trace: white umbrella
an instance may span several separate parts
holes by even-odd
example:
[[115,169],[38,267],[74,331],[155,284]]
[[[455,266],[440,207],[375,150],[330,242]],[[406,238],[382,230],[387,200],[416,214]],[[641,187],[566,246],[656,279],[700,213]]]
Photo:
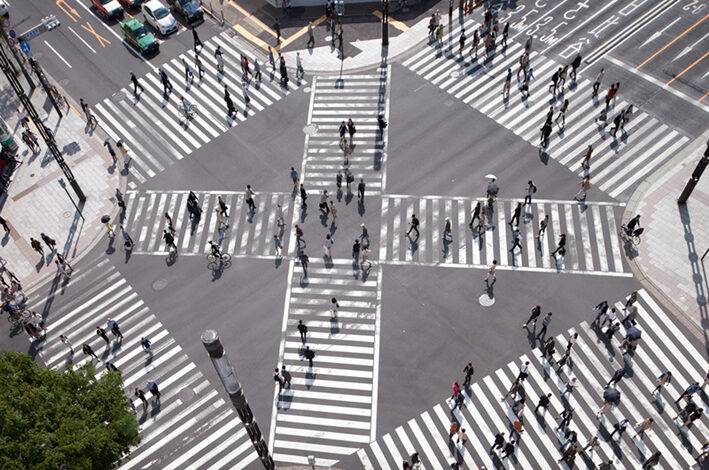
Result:
[[496,176],[493,174],[487,174],[489,175],[485,175],[486,180],[487,179],[491,179],[496,180]]

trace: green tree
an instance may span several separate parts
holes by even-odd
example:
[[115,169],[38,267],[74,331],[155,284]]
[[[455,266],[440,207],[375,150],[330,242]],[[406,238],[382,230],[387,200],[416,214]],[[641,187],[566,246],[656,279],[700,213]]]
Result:
[[39,366],[28,356],[22,353],[5,351],[0,354],[0,468],[5,470],[36,469],[110,469],[134,445],[140,441],[138,424],[123,391],[121,374],[117,372],[104,373],[100,378],[96,378],[94,364],[88,364],[77,369],[70,368],[62,372]]

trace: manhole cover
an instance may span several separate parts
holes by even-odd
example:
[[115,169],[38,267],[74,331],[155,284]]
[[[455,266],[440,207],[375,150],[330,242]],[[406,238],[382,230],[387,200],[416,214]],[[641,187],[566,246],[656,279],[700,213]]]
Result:
[[152,285],[154,291],[160,291],[162,290],[167,286],[168,282],[166,279],[162,278],[155,280]]
[[450,77],[455,78],[457,78],[461,76],[461,74],[460,70],[454,70],[449,73]]
[[306,94],[311,92],[311,87],[304,87],[303,90],[304,93]]
[[70,218],[72,216],[72,212],[70,211],[67,211],[63,212],[63,217],[68,218]]
[[479,298],[479,304],[485,307],[489,307],[492,306],[495,302],[495,298],[487,294],[482,294]]
[[189,388],[183,388],[183,389],[179,391],[178,395],[180,400],[184,402],[188,402],[192,400],[195,396],[195,393],[193,389]]
[[318,126],[315,124],[309,124],[305,126],[304,125],[303,132],[308,135],[311,136],[315,135],[318,131]]

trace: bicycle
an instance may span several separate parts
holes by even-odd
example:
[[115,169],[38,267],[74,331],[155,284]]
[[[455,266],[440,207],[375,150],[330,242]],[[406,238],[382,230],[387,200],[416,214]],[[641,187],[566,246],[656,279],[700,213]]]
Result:
[[191,104],[186,108],[183,106],[178,107],[180,115],[186,120],[189,121],[193,119],[197,114],[197,106],[193,104]]
[[49,85],[48,88],[49,92],[54,100],[57,104],[58,105],[63,105],[63,107],[68,108],[69,107],[68,102],[63,94],[60,93],[57,88],[53,85]]
[[208,259],[209,263],[213,263],[217,261],[226,262],[230,261],[232,256],[228,253],[219,252],[218,256],[213,253],[209,253],[207,256],[207,261]]
[[21,308],[14,306],[10,307],[11,304],[6,303],[2,305],[2,310],[9,312],[8,319],[9,322],[16,326],[21,325],[24,321],[29,320],[30,316],[29,310]]
[[626,239],[631,240],[632,244],[636,246],[640,244],[641,240],[641,235],[644,231],[645,228],[639,227],[631,231],[628,228],[626,224],[622,224],[621,236]]

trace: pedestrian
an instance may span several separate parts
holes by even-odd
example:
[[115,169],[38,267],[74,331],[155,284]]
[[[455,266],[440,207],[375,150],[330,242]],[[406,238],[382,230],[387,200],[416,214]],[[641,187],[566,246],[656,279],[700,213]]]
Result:
[[40,242],[35,239],[31,237],[30,238],[30,244],[33,249],[43,258],[44,256],[43,248]]
[[420,235],[418,228],[419,224],[420,224],[419,220],[414,213],[411,217],[411,222],[409,223],[410,227],[406,234],[408,237],[413,229],[416,233],[416,237],[417,239]]
[[84,100],[85,99],[81,98],[80,101],[81,108],[85,115],[87,120],[87,124],[91,127],[95,127],[98,123],[96,118],[92,113],[88,105]]
[[106,343],[107,345],[110,344],[110,341],[106,333],[105,329],[104,329],[99,326],[96,327],[96,332],[97,336],[101,337]]
[[553,251],[550,256],[554,257],[558,253],[563,257],[565,254],[566,234],[562,233],[560,236],[557,246],[556,250]]
[[307,255],[303,252],[301,252],[299,258],[304,274],[304,277],[307,279],[308,275],[307,268],[308,270],[309,259]]
[[273,377],[274,381],[278,382],[279,386],[279,393],[283,390],[284,382],[279,369],[280,368],[276,367],[273,373]]
[[565,115],[568,110],[569,103],[569,99],[565,99],[564,103],[562,105],[559,110],[559,114],[557,116],[554,122],[558,122],[559,118],[563,119],[562,120],[562,125],[560,126],[564,127],[565,125]]
[[284,388],[289,389],[291,388],[291,383],[292,377],[289,371],[286,370],[286,366],[283,363],[280,374],[282,379],[283,385]]
[[604,388],[607,389],[612,383],[614,386],[625,376],[625,372],[626,373],[624,368],[621,368],[616,370],[611,378],[607,383]]
[[618,129],[620,129],[623,117],[623,116],[622,112],[617,114],[613,121],[613,126],[609,132],[615,139],[617,134]]
[[554,73],[551,78],[551,84],[549,87],[549,91],[554,95],[556,95],[557,88],[561,71],[562,69],[563,68],[559,67],[558,68]]
[[358,199],[363,203],[364,203],[365,189],[365,184],[362,177],[361,179],[360,177],[360,181],[358,184]]
[[637,433],[636,437],[640,436],[641,440],[644,436],[644,432],[651,430],[652,426],[654,422],[653,418],[650,417],[638,423],[635,427],[635,432]]
[[518,203],[514,210],[510,220],[508,223],[511,227],[515,223],[515,226],[519,226],[519,218],[521,213],[522,207],[522,203]]
[[604,74],[604,68],[601,68],[592,86],[592,96],[597,96],[599,87],[600,87]]
[[614,337],[615,333],[619,331],[620,327],[620,322],[616,322],[613,324],[609,324],[609,325],[605,333],[606,336],[609,342],[612,341],[613,336]]
[[304,77],[304,73],[305,75],[304,69],[302,65],[302,61],[299,52],[297,52],[296,55],[296,79],[301,81]]
[[563,440],[560,447],[560,450],[563,450],[567,445],[571,444],[573,445],[576,441],[577,443],[577,435],[576,431],[570,430],[566,430],[564,442]]
[[123,237],[126,244],[126,246],[133,246],[134,244],[133,240],[132,239],[128,233],[121,224],[120,229]]
[[256,208],[256,206],[254,200],[254,196],[255,194],[250,185],[247,185],[247,188],[245,194],[245,200],[249,208],[250,212],[255,212]]
[[361,224],[362,233],[361,233],[359,238],[363,248],[365,248],[369,247],[370,243],[370,241],[367,228],[364,224]]
[[[217,62],[217,69],[218,73],[223,74],[224,70],[223,51],[221,50],[221,46],[218,45],[215,50],[214,55]],[[270,47],[269,50],[270,52]]]
[[508,68],[506,77],[503,84],[503,88],[502,92],[503,96],[509,96],[511,86],[511,82],[512,72],[511,68]]
[[494,438],[494,441],[490,449],[489,454],[493,454],[494,450],[501,449],[504,447],[505,441],[505,433],[504,431],[496,434]]
[[582,161],[581,165],[583,169],[587,172],[589,171],[590,167],[590,161],[593,151],[593,146],[589,144],[589,145]]
[[331,235],[332,234],[327,234],[324,246],[326,253],[328,258],[332,259],[332,246],[334,245],[334,241]]
[[482,224],[482,220],[480,219],[481,211],[481,203],[479,200],[473,210],[473,213],[472,218],[469,224],[470,227],[473,228],[474,222],[477,218],[479,222],[481,224]]
[[605,108],[607,109],[610,105],[610,103],[613,98],[616,91],[615,88],[615,84],[612,84],[607,93],[605,97]]
[[559,424],[555,429],[557,430],[561,429],[565,429],[570,423],[573,417],[573,408],[565,408],[560,414],[555,417],[561,420]]
[[280,23],[278,19],[277,18],[274,27],[275,30],[277,35],[277,45],[280,44],[281,40],[280,41],[281,33]]
[[285,226],[286,224],[283,209],[281,204],[277,204],[276,211],[277,224],[280,226]]
[[694,383],[687,387],[677,400],[675,400],[675,404],[678,404],[681,399],[686,398],[691,398],[693,394],[697,392],[700,388],[698,382],[694,382]]
[[162,237],[165,242],[165,243],[169,253],[171,249],[174,249],[175,253],[177,252],[177,247],[176,247],[174,235],[166,230],[163,230],[163,237]]
[[88,343],[83,343],[82,347],[82,351],[85,355],[90,356],[98,360],[99,359],[96,355],[91,347]]
[[123,336],[120,330],[118,323],[114,320],[109,317],[107,319],[107,326],[115,337],[118,338],[123,339]]
[[25,113],[18,106],[17,111],[17,115],[18,121],[22,126],[23,128],[28,129],[29,129],[29,119]]
[[173,87],[165,71],[161,68],[158,69],[159,76],[163,86],[163,95],[166,96],[170,93],[171,93]]
[[304,321],[300,320],[298,322],[297,328],[299,332],[301,340],[301,341],[304,345],[306,342],[308,328],[307,327],[303,322]]
[[661,391],[662,387],[667,384],[671,383],[672,379],[672,374],[670,371],[666,371],[659,375],[656,379],[656,383],[658,384],[655,388],[651,393],[651,394],[655,394],[656,392]]
[[540,221],[540,225],[536,239],[539,240],[542,235],[545,234],[545,231],[548,225],[549,220],[549,216],[548,214]]
[[595,447],[596,447],[600,446],[600,442],[598,437],[596,436],[592,436],[587,442],[587,444],[582,448],[582,452],[584,452],[588,449],[590,448],[590,452],[593,452]]
[[248,82],[246,81],[242,81],[242,91],[244,98],[245,108],[249,108],[251,99],[248,93]]
[[452,241],[452,230],[451,221],[449,217],[446,217],[444,226],[443,235],[443,240],[444,242],[448,242]]
[[528,378],[529,374],[529,369],[530,361],[525,361],[520,367],[520,371],[517,376],[516,380],[519,380],[521,382]]
[[52,238],[48,236],[44,233],[41,233],[40,236],[45,243],[49,248],[51,252],[55,250],[56,248],[56,241]]
[[309,362],[309,366],[312,370],[313,366],[313,360],[315,356],[315,352],[312,350],[307,345],[304,351],[304,356]]
[[312,22],[308,22],[308,34],[309,38],[306,47],[307,48],[309,49],[315,46],[315,41]]
[[141,94],[144,90],[143,86],[141,85],[140,84],[136,76],[133,71],[130,71],[130,80],[134,87],[134,96],[138,94],[137,91],[139,87],[141,91]]
[[185,73],[185,84],[189,84],[193,83],[194,79],[194,76],[192,71],[188,64],[184,58],[182,58],[182,63],[184,67]]
[[10,232],[10,229],[7,223],[6,219],[0,216],[0,224],[4,229],[6,233],[6,234]]
[[355,239],[352,249],[352,257],[355,263],[359,264],[359,259],[361,246],[359,240],[360,239]]
[[615,85],[612,100],[613,98],[613,105],[614,107],[617,99],[620,83],[616,81]]
[[463,370],[464,375],[465,373],[465,378],[463,384],[464,388],[470,385],[471,380],[474,373],[474,369],[472,365],[472,363],[468,363]]
[[367,270],[368,270],[372,267],[372,263],[373,262],[369,261],[370,250],[368,246],[364,246],[362,250],[360,266],[364,269],[363,267],[365,262],[369,263],[368,264]]
[[68,347],[69,347],[70,351],[72,354],[74,353],[73,346],[71,342],[68,338],[68,337],[64,335],[60,335],[60,338],[59,336],[60,341]]
[[614,429],[609,436],[609,439],[613,437],[613,436],[617,431],[619,434],[619,439],[622,438],[622,435],[628,427],[629,423],[628,419],[625,419],[625,418],[620,421],[614,425]]
[[559,77],[559,86],[561,90],[563,94],[563,90],[567,76],[568,70],[568,65],[565,65],[560,72]]
[[459,39],[459,53],[462,57],[465,44],[466,37],[465,34],[465,30],[463,29],[461,29],[461,33]]
[[604,107],[601,111],[598,117],[594,119],[594,122],[600,123],[601,124],[601,128],[604,129],[607,125],[607,120],[608,108]]
[[298,187],[299,177],[298,173],[293,166],[290,169],[290,177],[293,182],[293,192],[297,191]]
[[205,73],[204,67],[199,55],[196,55],[195,60],[195,66],[197,67],[199,80],[202,81],[203,77]]
[[273,237],[274,247],[276,256],[281,256],[283,248],[282,242],[278,234],[276,232]]
[[617,312],[615,308],[616,307],[612,307],[608,313],[607,317],[606,317],[600,325],[602,328],[607,322],[610,326],[611,325],[616,321],[617,317]]
[[340,306],[335,297],[331,297],[330,310],[333,318],[338,319],[338,313]]
[[535,336],[538,338],[542,338],[546,335],[547,329],[552,320],[552,312],[548,312],[546,316],[543,318],[542,323],[542,327],[539,333]]
[[526,400],[524,397],[522,397],[516,400],[515,400],[512,406],[512,410],[515,415],[519,417],[522,417]]
[[140,343],[142,348],[145,353],[147,353],[151,356],[153,356],[153,352],[151,348],[151,344],[150,340],[144,337],[141,337],[141,339]]
[[134,395],[134,396],[138,397],[141,401],[144,409],[147,408],[148,404],[147,400],[143,391],[138,388],[135,388]]
[[572,69],[570,73],[570,77],[573,81],[577,81],[576,80],[577,75],[576,75],[578,67],[581,65],[582,58],[580,53],[577,53],[577,54],[571,63],[571,64]]
[[510,250],[508,250],[512,253],[513,253],[515,248],[519,246],[520,252],[521,254],[523,250],[521,243],[522,237],[520,231],[518,227],[514,227],[513,234],[513,244]]
[[546,149],[548,147],[549,143],[549,137],[552,131],[551,123],[547,122],[546,122],[540,130],[540,143],[541,147]]
[[549,393],[546,396],[542,395],[539,400],[534,410],[534,413],[537,414],[540,407],[546,412],[550,406],[550,402],[552,395],[553,394]]
[[515,450],[515,441],[514,439],[510,439],[510,441],[505,445],[503,450],[502,453],[502,459],[508,458],[510,455],[514,454]]
[[298,224],[295,224],[294,228],[295,228],[296,239],[298,247],[300,248],[301,244],[301,242],[304,244],[303,236],[304,234],[303,230],[300,228]]
[[661,453],[660,451],[656,451],[646,460],[644,462],[642,466],[642,470],[648,469],[655,466],[659,463],[661,457]]
[[330,200],[329,203],[329,210],[332,216],[332,226],[336,226],[337,210],[332,200]]
[[537,318],[539,317],[541,313],[541,309],[540,305],[537,305],[531,309],[530,317],[528,318],[526,322],[522,324],[522,328],[527,328],[527,326],[531,321],[534,328],[536,325]]
[[507,39],[508,39],[510,23],[508,22],[507,21],[503,30],[501,44],[502,47],[505,48],[507,47]]
[[259,62],[258,63],[258,58],[254,56],[253,61],[254,59],[254,79],[261,83],[262,80],[262,74]]
[[477,59],[478,54],[479,36],[477,28],[474,32],[470,54],[472,57],[473,53]]
[[113,364],[115,363],[107,362],[106,363],[106,367],[107,371],[119,372],[120,374],[120,370]]
[[461,444],[462,447],[464,447],[468,439],[465,429],[461,427],[457,434],[457,436],[456,445]]
[[146,382],[147,389],[151,392],[152,396],[154,396],[159,403],[160,399],[160,392],[157,383],[153,380],[151,379]]
[[356,133],[356,128],[354,123],[350,117],[348,120],[347,127],[350,138],[350,145],[352,145],[353,141],[354,134]]
[[627,124],[632,116],[633,110],[633,106],[631,103],[622,113],[622,118],[620,126],[621,126],[621,131],[622,129],[625,133],[624,129],[624,125]]
[[515,399],[519,390],[521,385],[519,380],[515,379],[506,393],[501,399],[500,401],[504,401],[508,397],[506,396],[512,395],[513,399]]
[[325,215],[329,214],[329,207],[327,202],[328,198],[328,194],[327,190],[323,190],[322,194],[321,195],[321,200],[319,206],[321,212]]
[[[492,264],[489,266],[486,275],[485,279],[485,283],[489,286],[497,281],[496,280],[496,272],[497,260],[493,260]],[[489,282],[492,277],[492,283]]]
[[198,53],[197,48],[198,44],[200,47],[200,51],[203,46],[203,45],[194,26],[191,27],[193,37],[194,45],[195,52]]
[[301,182],[300,187],[301,206],[307,209],[307,202],[306,204],[307,197],[307,193],[305,189],[303,184]]

